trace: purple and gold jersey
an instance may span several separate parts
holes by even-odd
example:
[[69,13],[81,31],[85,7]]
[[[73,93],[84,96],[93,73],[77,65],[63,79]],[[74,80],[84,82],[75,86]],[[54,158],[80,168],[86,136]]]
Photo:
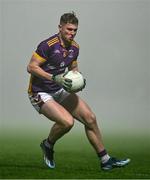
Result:
[[[51,74],[55,75],[59,74],[64,73],[66,68],[73,63],[76,63],[79,52],[79,48],[78,44],[74,41],[72,41],[71,46],[68,48],[67,49],[63,47],[59,38],[58,34],[55,34],[55,35],[41,42],[38,46],[36,50],[33,55],[37,57],[39,60],[43,62],[41,66],[40,67],[45,71]],[[42,78],[36,77],[38,76],[31,75],[30,82],[28,90],[28,93],[32,93],[43,92],[52,93],[57,91],[62,88],[61,86],[52,81],[47,80]]]

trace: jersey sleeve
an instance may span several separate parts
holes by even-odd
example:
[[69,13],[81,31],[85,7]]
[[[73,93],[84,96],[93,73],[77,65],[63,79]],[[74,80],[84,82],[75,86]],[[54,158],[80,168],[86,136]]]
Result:
[[80,48],[78,44],[73,40],[72,45],[73,48],[75,52],[75,56],[73,62],[75,61],[76,63],[79,55],[79,50]]
[[79,54],[79,47],[75,49],[75,59],[74,57],[73,63],[77,63],[78,58]]
[[75,48],[75,52],[74,59],[72,61],[70,65],[70,67],[75,68],[73,67],[77,67],[78,63],[79,49],[80,48]]
[[48,54],[49,48],[47,44],[48,43],[43,42],[41,43],[37,46],[36,52],[35,50],[34,55],[40,60],[44,62],[45,60],[46,62],[48,58]]

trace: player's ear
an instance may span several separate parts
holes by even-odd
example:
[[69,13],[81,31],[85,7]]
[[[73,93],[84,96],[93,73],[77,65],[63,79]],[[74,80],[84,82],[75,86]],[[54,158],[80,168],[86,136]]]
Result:
[[62,25],[60,23],[58,26],[59,30],[63,29],[62,28]]

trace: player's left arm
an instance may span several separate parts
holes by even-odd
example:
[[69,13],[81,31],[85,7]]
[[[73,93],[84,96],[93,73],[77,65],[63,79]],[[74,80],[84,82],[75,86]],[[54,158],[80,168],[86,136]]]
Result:
[[78,63],[77,60],[73,60],[75,61],[71,61],[73,62],[69,65],[68,70],[71,71],[71,70],[75,71],[79,71],[78,67]]

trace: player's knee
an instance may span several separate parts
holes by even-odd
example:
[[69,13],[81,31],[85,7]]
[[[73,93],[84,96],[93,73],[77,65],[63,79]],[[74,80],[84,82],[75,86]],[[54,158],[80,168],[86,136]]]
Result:
[[96,117],[94,113],[90,112],[86,114],[86,121],[87,125],[89,128],[93,128],[95,126],[96,122]]
[[73,127],[74,123],[74,119],[72,118],[68,118],[67,120],[63,121],[63,128],[67,131],[68,131]]

